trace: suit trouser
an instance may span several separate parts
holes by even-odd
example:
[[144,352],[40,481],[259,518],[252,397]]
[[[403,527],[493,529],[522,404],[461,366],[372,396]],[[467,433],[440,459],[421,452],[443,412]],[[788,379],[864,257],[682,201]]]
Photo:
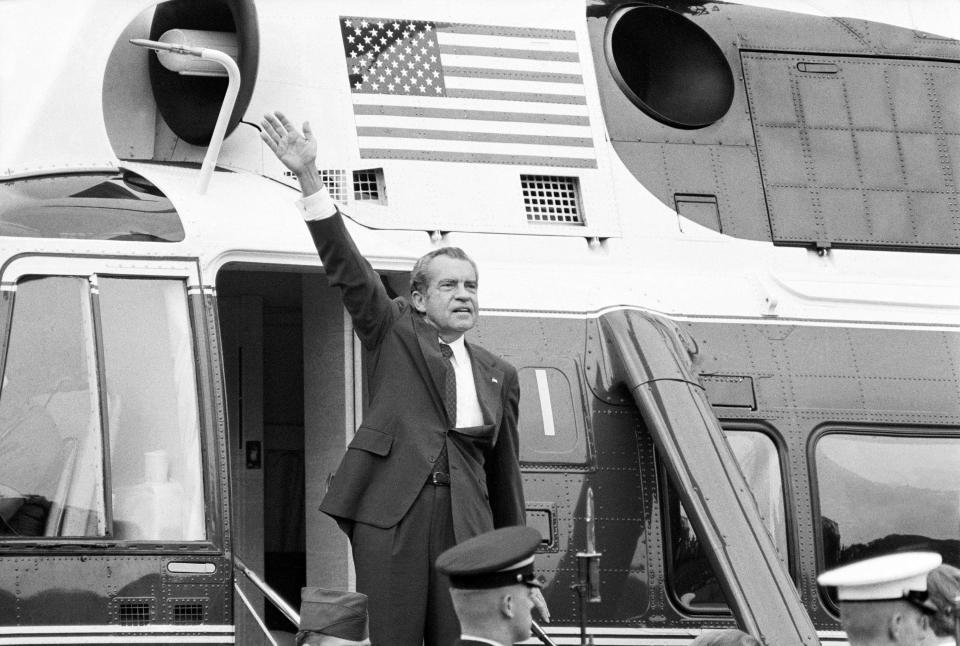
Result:
[[382,529],[360,523],[353,525],[351,540],[356,572],[356,589],[368,596],[370,637],[373,646],[450,646],[460,637],[460,627],[450,597],[448,579],[436,571],[434,565],[437,556],[455,543],[452,521],[449,487],[426,484],[403,519],[394,528]]

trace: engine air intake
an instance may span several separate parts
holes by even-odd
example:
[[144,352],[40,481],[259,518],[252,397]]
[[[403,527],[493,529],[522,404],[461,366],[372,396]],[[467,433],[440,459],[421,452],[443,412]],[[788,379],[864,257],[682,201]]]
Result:
[[650,117],[672,127],[690,129],[705,127],[719,120],[728,110],[733,100],[734,80],[729,64],[719,46],[705,30],[679,13],[662,7],[634,6],[618,10],[609,20],[605,36],[605,52],[612,76],[626,96]]

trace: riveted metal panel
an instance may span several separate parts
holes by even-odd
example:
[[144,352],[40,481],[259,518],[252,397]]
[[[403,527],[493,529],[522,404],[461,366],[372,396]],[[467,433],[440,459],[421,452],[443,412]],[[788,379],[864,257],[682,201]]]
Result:
[[957,179],[960,165],[960,129],[953,114],[960,91],[960,63],[911,59],[740,51],[773,241],[787,244],[895,248],[960,249],[960,196]]

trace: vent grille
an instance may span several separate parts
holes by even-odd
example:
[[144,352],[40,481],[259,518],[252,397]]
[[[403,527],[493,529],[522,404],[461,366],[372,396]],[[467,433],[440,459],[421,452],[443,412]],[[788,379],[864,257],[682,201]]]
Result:
[[528,222],[571,225],[583,225],[584,221],[580,197],[579,180],[575,177],[543,175],[521,175],[521,183],[525,210]]
[[353,171],[353,189],[355,201],[371,201],[385,204],[385,194],[383,180],[383,170],[379,169],[366,169]]
[[150,603],[144,602],[125,602],[120,604],[119,609],[119,623],[122,625],[145,625],[150,623],[151,613]]
[[204,607],[202,603],[186,603],[174,605],[173,612],[173,624],[198,624],[203,623],[204,615]]
[[[346,203],[347,199],[347,192],[346,169],[318,169],[320,178],[326,187],[332,199],[341,203]],[[294,173],[286,170],[283,174],[287,177],[294,177]]]
[[346,182],[346,170],[342,169],[319,169],[320,177],[329,192],[332,199],[341,203],[346,203],[347,199]]

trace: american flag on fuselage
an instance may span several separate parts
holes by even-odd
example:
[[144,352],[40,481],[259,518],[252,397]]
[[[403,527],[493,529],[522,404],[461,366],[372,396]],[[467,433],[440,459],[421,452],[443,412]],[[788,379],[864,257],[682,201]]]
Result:
[[450,23],[419,20],[340,16],[340,22],[361,158],[402,159],[596,168],[596,159],[577,42],[573,30],[530,28]]

